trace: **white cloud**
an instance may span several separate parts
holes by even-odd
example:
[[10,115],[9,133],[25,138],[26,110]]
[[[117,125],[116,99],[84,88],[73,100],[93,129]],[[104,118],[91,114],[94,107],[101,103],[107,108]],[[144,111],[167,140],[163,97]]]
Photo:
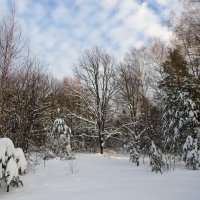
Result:
[[7,12],[9,6],[7,1],[5,0],[0,0],[0,20],[2,16],[3,17]]
[[[45,4],[46,1],[16,0],[19,16],[24,34],[30,36],[30,43],[33,52],[49,63],[49,69],[53,74],[59,78],[61,78],[67,75],[72,75],[72,70],[73,66],[84,52],[84,49],[89,48],[95,45],[99,45],[104,48],[113,53],[116,57],[120,58],[128,51],[130,47],[135,47],[137,48],[143,46],[149,37],[159,37],[163,40],[168,40],[171,34],[167,27],[162,24],[161,18],[168,18],[171,9],[175,10],[177,7],[177,1],[175,4],[173,0],[149,0],[143,3],[137,3],[140,1],[132,0],[83,0],[85,1],[79,0],[70,1],[65,0],[61,1],[52,1],[56,4]],[[0,12],[8,7],[6,0],[0,0]],[[156,12],[150,5],[155,5],[159,7],[160,11]]]
[[28,4],[27,0],[19,0],[17,3],[17,8],[19,13],[23,12],[27,9],[28,5]]

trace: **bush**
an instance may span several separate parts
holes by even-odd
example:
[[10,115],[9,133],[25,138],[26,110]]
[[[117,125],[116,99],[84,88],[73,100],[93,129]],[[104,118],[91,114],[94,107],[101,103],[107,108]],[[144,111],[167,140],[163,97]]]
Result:
[[20,179],[19,175],[26,173],[27,167],[27,162],[22,149],[20,148],[15,148],[12,141],[8,138],[0,138],[0,183],[1,183],[5,182],[7,186],[7,192],[9,192],[9,187],[10,185],[15,186],[23,185],[22,181]]

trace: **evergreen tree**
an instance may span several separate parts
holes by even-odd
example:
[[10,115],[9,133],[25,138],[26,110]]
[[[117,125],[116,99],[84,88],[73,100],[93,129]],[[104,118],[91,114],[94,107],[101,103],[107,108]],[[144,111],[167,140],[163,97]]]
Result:
[[20,179],[20,177],[19,175],[26,173],[27,169],[27,162],[22,149],[20,148],[15,148],[13,142],[8,138],[0,138],[0,188],[2,183],[6,183],[7,187],[7,192],[9,192],[9,189],[10,185],[15,186],[23,185],[23,183]]
[[181,92],[180,93],[179,97],[181,104],[180,106],[182,107],[182,128],[181,130],[184,136],[185,134],[186,138],[188,135],[192,135],[196,140],[197,134],[196,130],[199,128],[200,124],[200,118],[199,103],[198,89],[199,86],[193,83],[194,81],[195,80],[191,78],[189,81],[189,79],[185,80],[183,84],[183,88]]
[[149,157],[150,155],[150,164],[152,167],[152,171],[155,171],[156,173],[158,172],[162,173],[162,168],[164,165],[163,159],[162,158],[162,154],[161,150],[157,147],[155,145],[153,141],[151,143],[150,152]]
[[138,141],[133,141],[128,144],[128,148],[130,155],[130,161],[134,163],[138,166],[139,166],[140,149],[139,146]]
[[163,118],[162,116],[163,124],[163,128],[165,140],[165,146],[168,151],[175,154],[181,152],[181,146],[185,137],[182,131],[185,120],[185,107],[183,99],[183,82],[189,78],[189,73],[187,69],[187,64],[180,52],[178,48],[170,52],[169,55],[168,60],[163,64],[163,68],[164,76],[160,83],[160,87],[165,94],[164,101]]
[[52,151],[58,156],[64,157],[65,155],[70,156],[71,149],[70,138],[71,134],[71,130],[66,124],[65,118],[64,117],[60,109],[58,109],[58,115],[56,119],[54,120],[53,127],[52,135],[50,137],[50,143],[52,147]]
[[186,166],[186,167],[194,169],[194,170],[198,168],[199,164],[199,156],[200,156],[198,151],[197,144],[197,139],[194,139],[190,136],[188,136],[183,146],[183,152],[182,157],[184,162],[185,160]]

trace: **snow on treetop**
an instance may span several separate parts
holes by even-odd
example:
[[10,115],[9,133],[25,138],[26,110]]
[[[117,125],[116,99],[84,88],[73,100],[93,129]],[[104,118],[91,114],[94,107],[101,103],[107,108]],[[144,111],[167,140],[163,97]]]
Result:
[[194,149],[190,151],[188,151],[188,152],[186,160],[188,160],[192,158],[196,159],[197,161],[198,159],[198,155],[196,150]]
[[27,162],[22,149],[20,148],[15,149],[13,142],[8,138],[0,138],[0,178],[4,177],[3,176],[3,171],[2,167],[6,165],[5,177],[7,177],[8,178],[7,183],[11,183],[10,182],[14,176],[15,178],[18,174],[18,170],[19,170],[23,173],[24,173],[27,167]]
[[20,148],[16,148],[15,151],[15,157],[19,171],[20,169],[23,174],[26,170],[27,168],[27,162],[25,157],[24,154],[23,150]]
[[64,124],[64,120],[61,118],[56,118],[54,122],[55,124],[59,124],[60,125]]
[[155,155],[158,155],[156,147],[153,141],[152,140],[151,149],[150,147],[150,152]]
[[7,185],[9,185],[13,178],[18,176],[18,168],[16,163],[14,159],[12,157],[8,162],[6,169],[6,174],[5,172]]
[[62,135],[60,134],[64,134],[66,135],[71,133],[71,129],[67,126],[64,120],[65,119],[60,118],[56,118],[53,125],[53,133],[58,136]]
[[2,165],[5,165],[6,162],[9,156],[10,158],[13,154],[15,149],[13,143],[10,139],[6,138],[0,138],[0,178],[4,177],[3,176]]
[[193,142],[193,138],[190,136],[188,136],[186,140],[186,141],[183,146],[183,150],[186,150],[192,146]]
[[6,156],[9,157],[10,157],[14,154],[15,150],[15,148],[13,142],[8,138],[0,138],[0,159],[3,164],[4,164],[6,160]]
[[152,156],[161,157],[162,155],[161,150],[157,147],[155,145],[153,141],[152,140],[150,150],[150,154],[154,155]]
[[5,146],[1,146],[0,144],[0,165],[5,163],[6,159],[6,150]]

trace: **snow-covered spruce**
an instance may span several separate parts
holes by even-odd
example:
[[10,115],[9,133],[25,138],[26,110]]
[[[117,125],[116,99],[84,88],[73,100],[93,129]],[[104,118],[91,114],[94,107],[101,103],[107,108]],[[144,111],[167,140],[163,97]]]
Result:
[[27,166],[27,162],[25,157],[24,154],[23,150],[20,148],[16,148],[15,151],[15,158],[17,165],[20,176],[21,175],[26,173]]
[[184,142],[183,138],[184,138],[190,134],[194,134],[197,127],[199,127],[199,117],[198,117],[200,112],[198,107],[193,98],[190,90],[189,89],[192,84],[188,79],[183,82],[183,86],[182,90],[178,90],[178,89],[174,91],[170,95],[170,92],[166,95],[164,100],[166,105],[165,106],[163,116],[163,123],[164,133],[166,141],[166,144],[171,144],[171,150],[179,149],[179,147],[181,147]]
[[12,156],[8,161],[5,172],[5,178],[7,186],[7,192],[9,192],[9,187],[10,185],[14,186],[18,186],[17,187],[21,184],[22,186],[23,184],[19,177],[18,171],[18,167],[16,161]]
[[0,180],[4,179],[3,178],[3,176],[5,172],[4,172],[8,161],[14,154],[15,149],[13,143],[10,139],[6,138],[0,138]]
[[52,133],[49,138],[49,144],[50,144],[49,148],[55,155],[64,158],[62,157],[66,157],[67,159],[71,157],[71,144],[70,138],[71,134],[71,130],[67,125],[63,116],[59,116],[61,115],[60,109],[58,109],[58,113],[59,117],[54,120]]
[[197,170],[200,162],[200,157],[197,146],[197,139],[194,139],[190,136],[188,136],[185,143],[184,142],[183,149],[183,153],[182,158],[184,162],[185,160],[186,166],[186,167],[191,168],[195,170],[196,168]]
[[153,141],[152,142],[150,149],[150,155],[149,153],[150,159],[150,164],[152,167],[152,171],[155,171],[156,173],[158,172],[162,173],[162,168],[164,165],[163,159],[162,158],[162,154],[161,150],[157,147],[155,145]]
[[178,48],[170,51],[168,56],[166,60],[162,65],[163,69],[163,74],[159,86],[165,96],[163,100],[164,104],[162,122],[163,120],[163,127],[165,142],[165,151],[175,156],[182,154],[182,146],[185,142],[185,138],[189,135],[195,136],[195,132],[196,128],[198,128],[200,123],[199,118],[200,111],[199,108],[199,85],[195,77],[191,76],[190,71],[188,68],[187,62],[185,58],[182,54],[180,49]]
[[[50,143],[52,148],[53,146],[52,150],[56,155],[57,156],[64,157],[62,156],[68,155],[69,157],[71,150],[70,139],[70,135],[71,131],[67,125],[65,123],[62,127],[61,124],[53,124],[57,126],[59,126],[55,129],[54,127],[54,130],[59,130],[62,132],[55,132],[53,131],[52,135],[50,137]],[[57,119],[55,120],[60,120],[61,123],[61,119]]]
[[128,144],[128,148],[130,155],[130,161],[134,163],[138,166],[139,166],[139,156],[140,158],[139,148],[136,142],[131,142]]
[[23,185],[23,184],[18,175],[26,172],[27,165],[27,162],[24,155],[23,150],[20,148],[15,149],[15,148],[12,141],[8,138],[0,138],[0,183],[5,182],[7,186],[7,192],[9,192],[9,187],[10,185],[15,186]]

